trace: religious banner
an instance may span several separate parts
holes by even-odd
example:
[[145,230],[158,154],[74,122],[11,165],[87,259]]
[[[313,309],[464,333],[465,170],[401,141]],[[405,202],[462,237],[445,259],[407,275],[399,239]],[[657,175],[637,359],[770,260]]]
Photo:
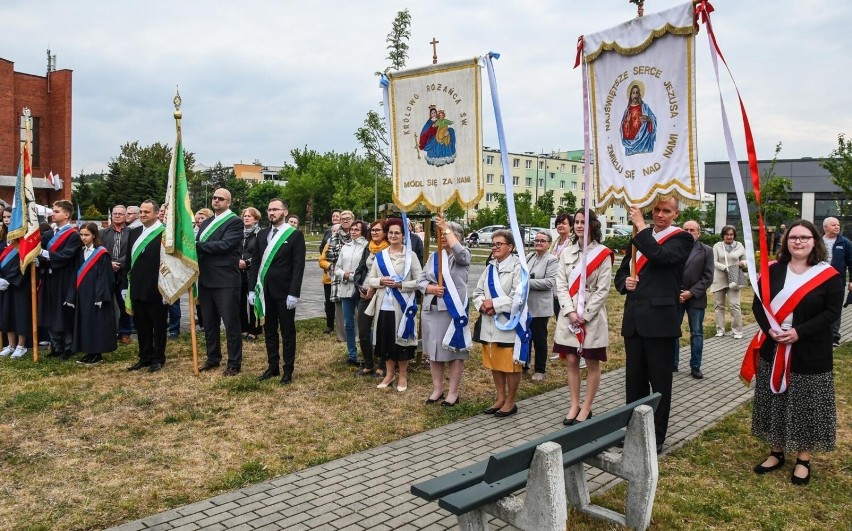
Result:
[[685,202],[700,202],[695,114],[694,19],[692,2],[660,12],[637,18],[610,29],[582,37],[582,57],[587,66],[585,82],[588,86],[592,140],[595,205],[601,210],[613,202],[649,208],[658,195],[672,195]]
[[402,211],[408,211],[421,202],[433,210],[448,207],[456,198],[462,207],[469,208],[478,203],[483,193],[481,170],[482,137],[481,130],[481,88],[479,57],[469,60],[389,73],[389,119],[391,139],[394,202]]

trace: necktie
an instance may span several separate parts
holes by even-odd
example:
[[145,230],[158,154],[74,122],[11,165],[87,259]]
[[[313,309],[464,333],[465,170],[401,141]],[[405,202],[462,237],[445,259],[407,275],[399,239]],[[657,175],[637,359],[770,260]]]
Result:
[[275,235],[278,231],[278,228],[273,228],[272,232],[270,234],[269,241],[270,243],[275,236]]

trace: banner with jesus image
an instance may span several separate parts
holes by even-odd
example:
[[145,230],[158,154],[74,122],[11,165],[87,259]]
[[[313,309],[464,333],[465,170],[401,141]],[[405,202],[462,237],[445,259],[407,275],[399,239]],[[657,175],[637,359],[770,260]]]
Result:
[[650,207],[658,195],[673,195],[684,202],[700,202],[695,115],[694,25],[692,4],[688,3],[662,12],[641,17],[605,31],[583,37],[583,57],[587,64],[592,138],[595,203],[601,209],[613,203]]
[[448,207],[456,198],[463,208],[469,208],[478,203],[482,196],[481,159],[482,146],[481,133],[480,69],[478,58],[469,60],[389,73],[389,115],[392,144],[392,160],[394,201],[400,209],[407,211],[422,202],[432,210]]

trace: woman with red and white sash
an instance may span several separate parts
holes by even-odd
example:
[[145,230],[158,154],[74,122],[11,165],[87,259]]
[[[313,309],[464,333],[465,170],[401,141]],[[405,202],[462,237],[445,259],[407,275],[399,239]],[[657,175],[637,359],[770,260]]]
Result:
[[840,315],[843,293],[842,281],[836,271],[825,261],[827,253],[816,227],[810,221],[800,220],[793,223],[783,237],[777,262],[769,266],[769,287],[774,326],[770,322],[759,299],[755,297],[752,310],[761,329],[752,341],[744,359],[741,375],[749,383],[756,373],[755,395],[752,423],[752,433],[770,445],[771,455],[753,469],[756,473],[762,474],[783,468],[785,452],[795,452],[797,457],[790,481],[797,486],[807,484],[810,479],[810,458],[813,451],[830,451],[835,448],[836,430],[835,392],[832,371],[833,362],[831,325]]
[[[570,397],[570,407],[563,421],[564,426],[587,420],[592,417],[592,405],[601,380],[600,361],[607,361],[607,349],[609,341],[608,321],[605,304],[610,288],[614,253],[601,243],[601,224],[594,212],[590,210],[588,224],[585,219],[585,213],[582,208],[574,216],[572,244],[561,254],[556,283],[557,295],[560,306],[554,340],[554,352],[567,361],[567,373]],[[582,266],[584,235],[588,228],[586,253],[586,279],[585,300],[582,308],[578,308]],[[580,406],[580,357],[585,359],[587,367],[586,398]]]
[[87,222],[79,230],[82,246],[78,259],[76,283],[74,342],[74,351],[86,353],[77,363],[88,365],[95,365],[103,362],[102,353],[115,351],[117,347],[116,334],[116,323],[113,304],[114,297],[112,292],[113,274],[111,258],[106,249],[100,245],[100,238],[97,223]]

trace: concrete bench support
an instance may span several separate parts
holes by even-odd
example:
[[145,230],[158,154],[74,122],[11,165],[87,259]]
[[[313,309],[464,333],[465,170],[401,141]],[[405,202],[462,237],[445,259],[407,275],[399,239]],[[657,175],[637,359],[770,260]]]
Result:
[[564,474],[568,503],[584,513],[625,526],[631,529],[647,529],[650,523],[659,473],[654,428],[653,409],[646,405],[636,407],[627,428],[624,447],[621,455],[606,451],[584,461],[590,465],[627,480],[627,496],[626,511],[624,515],[590,503],[590,498],[584,470],[584,464],[580,463],[565,469]]

